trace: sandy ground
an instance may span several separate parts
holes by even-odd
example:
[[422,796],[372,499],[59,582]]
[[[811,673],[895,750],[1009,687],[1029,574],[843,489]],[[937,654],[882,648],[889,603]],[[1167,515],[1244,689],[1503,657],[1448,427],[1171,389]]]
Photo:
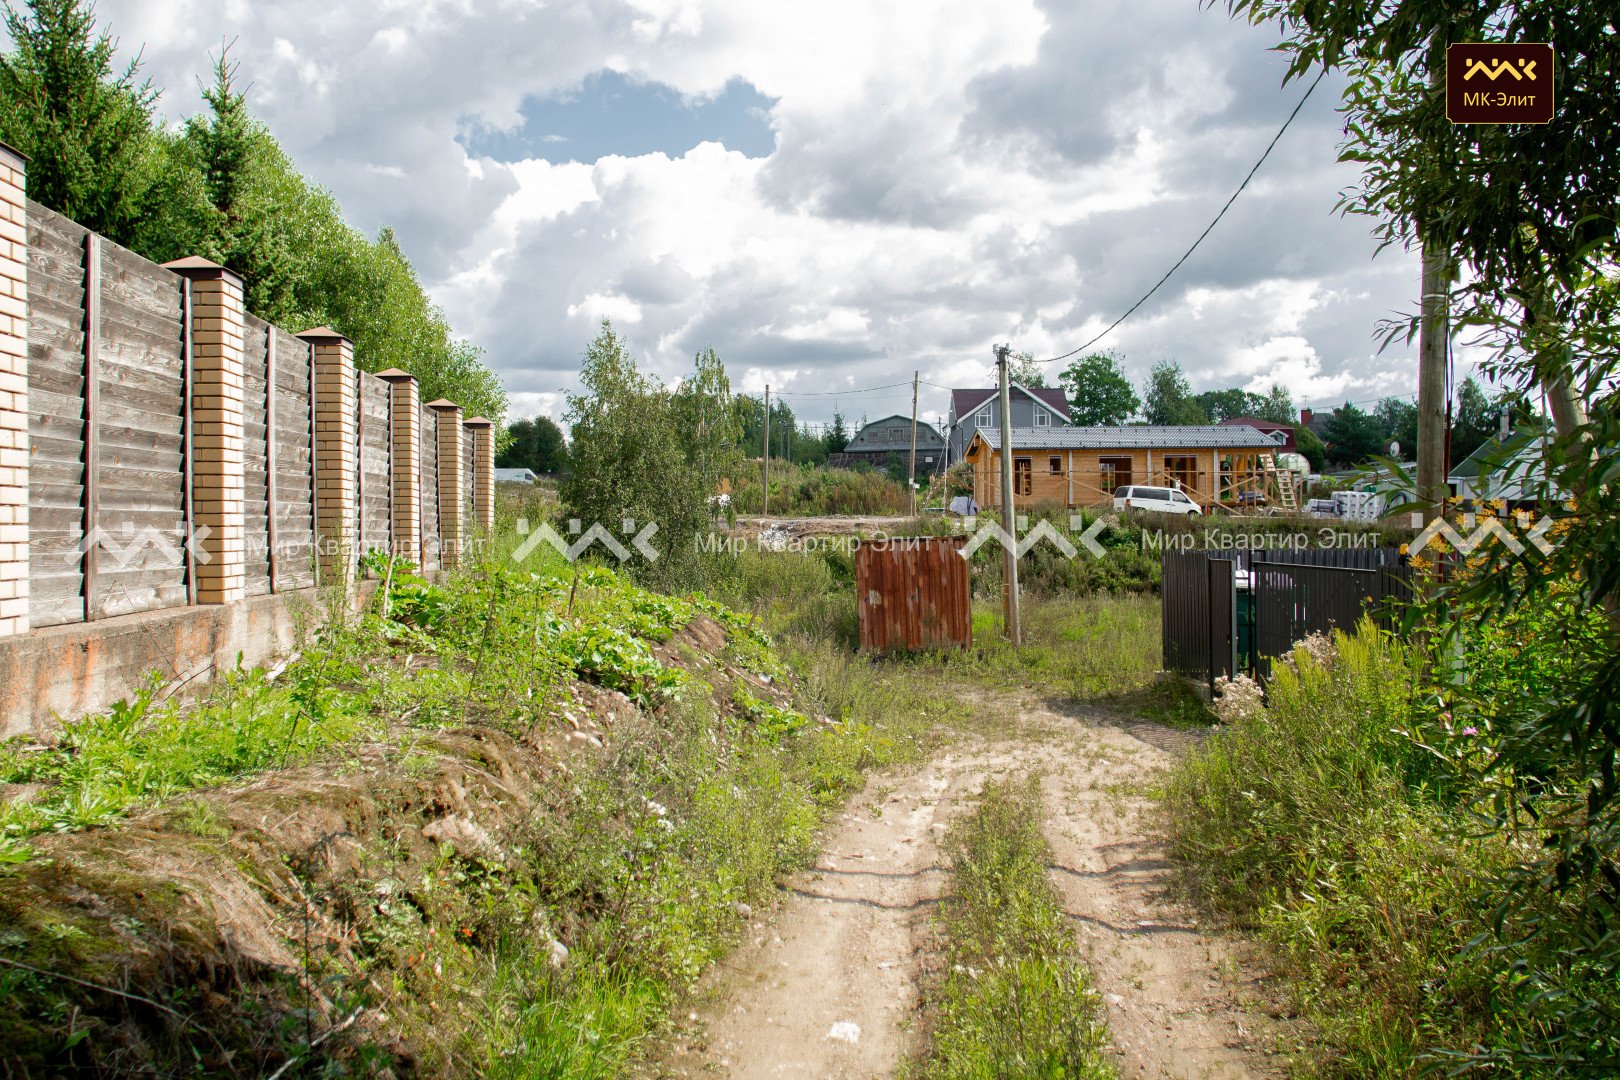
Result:
[[938,843],[952,818],[989,777],[1038,771],[1044,776],[1044,831],[1054,850],[1053,878],[1104,1001],[1119,1070],[1123,1077],[1223,1078],[1279,1075],[1282,1064],[1270,1054],[1283,1033],[1262,1007],[1264,987],[1245,974],[1233,945],[1205,931],[1167,895],[1170,868],[1154,832],[1146,787],[1191,737],[1163,727],[1102,713],[1022,700],[1016,734],[993,739],[961,738],[923,766],[872,781],[830,830],[818,865],[786,882],[784,902],[754,922],[750,939],[704,981],[699,1006],[677,1032],[661,1069],[662,1075],[752,1078],[888,1077],[919,1042],[919,977],[930,941],[929,917],[949,879]]

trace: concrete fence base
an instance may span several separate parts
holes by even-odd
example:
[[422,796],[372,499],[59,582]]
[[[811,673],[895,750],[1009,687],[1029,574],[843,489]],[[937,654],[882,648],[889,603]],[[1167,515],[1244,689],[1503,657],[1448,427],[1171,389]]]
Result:
[[[301,637],[326,620],[333,591],[303,590],[243,599],[235,603],[158,609],[86,623],[47,627],[10,640],[0,650],[0,737],[27,735],[47,740],[63,721],[102,711],[131,695],[156,672],[170,693],[201,686],[240,664],[247,667],[271,663],[292,653]],[[348,595],[356,610],[369,601],[378,583],[368,582]]]

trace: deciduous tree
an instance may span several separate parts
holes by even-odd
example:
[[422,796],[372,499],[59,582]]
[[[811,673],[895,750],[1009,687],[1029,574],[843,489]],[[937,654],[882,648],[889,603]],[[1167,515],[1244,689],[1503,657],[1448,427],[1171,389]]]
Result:
[[1089,354],[1074,361],[1060,374],[1059,381],[1069,401],[1071,419],[1074,424],[1084,426],[1117,425],[1123,423],[1141,408],[1141,402],[1123,371],[1122,360],[1116,352],[1108,351]]

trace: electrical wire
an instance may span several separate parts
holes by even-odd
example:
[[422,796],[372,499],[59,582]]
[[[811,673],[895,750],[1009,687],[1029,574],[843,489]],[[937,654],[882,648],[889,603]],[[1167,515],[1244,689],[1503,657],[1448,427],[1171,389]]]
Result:
[[1243,180],[1210,223],[1187,250],[1154,285],[1123,314],[1104,330],[1081,346],[1061,355],[1039,362],[1054,363],[1076,355],[1088,349],[1110,333],[1144,305],[1186,261],[1221,220],[1261,167],[1326,74],[1325,68],[1311,84]]
[[901,387],[908,387],[912,384],[909,380],[875,387],[823,392],[793,391],[773,391],[772,396],[777,398],[788,397],[831,397],[854,396]]

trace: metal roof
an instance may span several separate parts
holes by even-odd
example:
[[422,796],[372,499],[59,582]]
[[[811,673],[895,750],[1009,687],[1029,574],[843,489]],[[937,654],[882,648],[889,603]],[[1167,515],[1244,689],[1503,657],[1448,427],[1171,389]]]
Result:
[[[1269,436],[1251,427],[1240,425],[1170,426],[1142,426],[1051,427],[1047,428],[1015,427],[1012,431],[1014,449],[1171,449],[1194,448],[1240,449],[1277,449],[1277,443]],[[993,451],[1000,448],[1000,431],[998,427],[979,428],[976,437],[984,439]]]

